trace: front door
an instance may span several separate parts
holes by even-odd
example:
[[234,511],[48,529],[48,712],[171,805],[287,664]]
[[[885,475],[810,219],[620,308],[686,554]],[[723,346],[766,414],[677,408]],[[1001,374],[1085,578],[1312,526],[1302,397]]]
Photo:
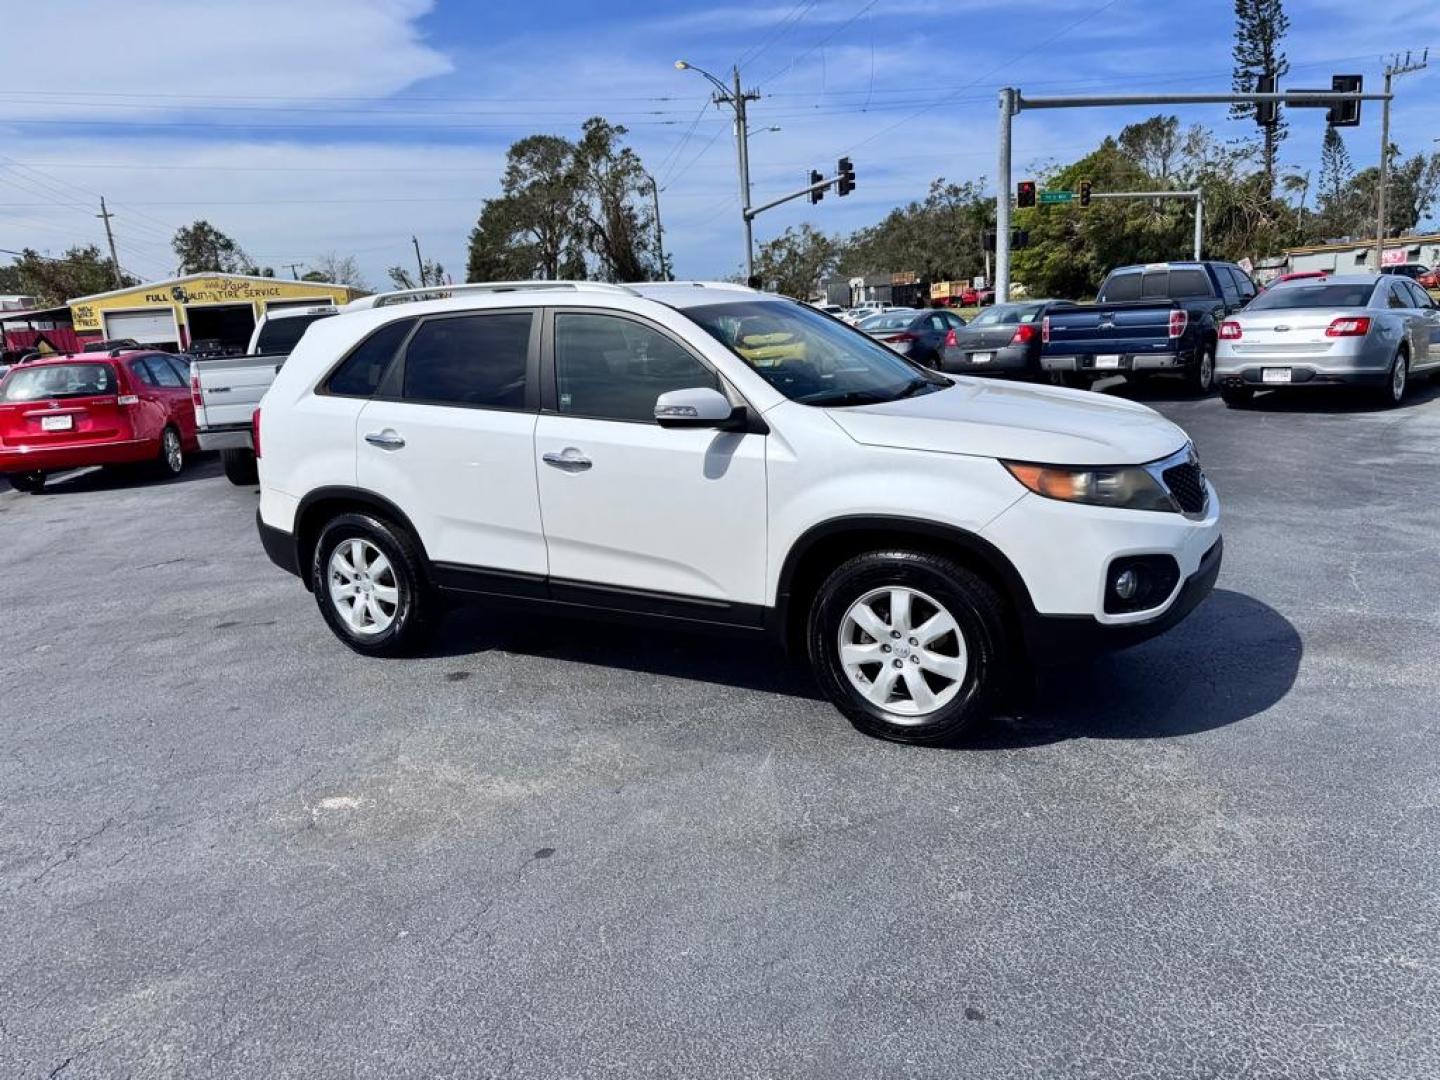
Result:
[[539,397],[535,381],[539,351],[539,319],[533,310],[499,310],[422,318],[374,399],[363,405],[356,427],[356,472],[358,485],[393,502],[412,522],[428,556],[448,583],[485,592],[516,577],[543,580],[546,564],[534,462],[534,436]]
[[652,416],[657,396],[669,390],[711,386],[738,400],[709,365],[659,326],[619,313],[555,311],[546,364],[546,403],[537,425],[535,454],[553,594],[621,608],[646,608],[681,615],[704,610],[720,621],[747,622],[764,602],[766,543],[765,435],[753,433],[659,427]]

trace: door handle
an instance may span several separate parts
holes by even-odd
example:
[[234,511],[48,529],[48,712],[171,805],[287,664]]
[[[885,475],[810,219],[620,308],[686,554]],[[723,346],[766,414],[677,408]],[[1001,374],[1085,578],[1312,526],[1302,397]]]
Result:
[[364,436],[366,443],[388,450],[395,450],[405,447],[405,440],[397,433],[388,428],[378,433],[369,433]]
[[592,467],[593,462],[578,449],[574,447],[568,447],[560,452],[548,452],[542,455],[542,460],[547,464],[566,472],[572,473],[585,471]]

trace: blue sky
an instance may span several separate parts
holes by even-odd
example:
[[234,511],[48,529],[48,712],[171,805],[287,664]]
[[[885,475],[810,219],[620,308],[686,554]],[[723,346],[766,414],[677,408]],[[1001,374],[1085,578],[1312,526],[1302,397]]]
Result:
[[[757,221],[757,241],[805,220],[827,231],[848,231],[923,193],[932,178],[979,179],[995,172],[995,90],[1009,84],[1033,94],[1175,92],[1229,89],[1232,0],[966,0],[798,0],[691,2],[452,0],[252,0],[239,4],[131,0],[0,0],[9,56],[26,39],[46,43],[42,60],[0,71],[0,248],[57,252],[73,243],[103,241],[96,204],[103,193],[113,211],[122,264],[149,278],[174,270],[167,240],[174,227],[204,216],[281,274],[328,251],[355,255],[373,284],[382,284],[386,265],[412,263],[411,234],[458,278],[463,276],[465,240],[483,199],[496,193],[506,146],[536,130],[574,136],[585,118],[596,113],[631,127],[630,140],[660,180],[667,247],[681,276],[706,278],[734,272],[743,258],[733,142],[725,113],[707,105],[709,83],[672,65],[681,57],[724,77],[735,62],[762,99],[751,106],[753,137],[752,168],[756,202],[794,188],[846,152],[854,159],[860,183],[852,197],[790,204]],[[1289,0],[1291,86],[1325,86],[1332,71],[1360,71],[1377,88],[1384,54],[1440,44],[1440,7],[1431,0]],[[1027,113],[1016,122],[1016,167],[1078,157],[1124,124],[1157,109]],[[1406,152],[1435,149],[1440,130],[1439,64],[1400,82],[1392,135]],[[1313,168],[1324,129],[1318,113],[1296,111],[1282,161]],[[1367,104],[1363,126],[1345,134],[1357,167],[1378,156],[1378,107]],[[1255,129],[1207,107],[1174,111],[1238,140]]]

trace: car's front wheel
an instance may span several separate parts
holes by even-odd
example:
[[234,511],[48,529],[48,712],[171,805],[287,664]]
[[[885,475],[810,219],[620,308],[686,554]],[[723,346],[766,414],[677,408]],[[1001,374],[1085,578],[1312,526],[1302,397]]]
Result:
[[820,588],[810,614],[807,637],[810,662],[825,693],[861,732],[905,743],[928,744],[951,742],[971,732],[988,718],[1008,662],[1002,601],[994,589],[971,571],[942,556],[901,550],[866,553],[852,558],[833,571]]
[[24,493],[37,494],[43,491],[46,480],[46,474],[40,471],[8,474],[7,479],[13,488]]
[[416,543],[405,531],[384,520],[362,513],[343,513],[327,522],[315,546],[310,569],[311,588],[325,621],[340,640],[359,653],[374,656],[408,655],[423,645],[430,629],[435,602],[424,577],[423,562]]

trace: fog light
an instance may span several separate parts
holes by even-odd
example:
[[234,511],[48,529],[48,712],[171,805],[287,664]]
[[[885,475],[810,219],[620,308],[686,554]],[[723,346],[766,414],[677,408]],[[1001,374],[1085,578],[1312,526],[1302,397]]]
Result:
[[1123,600],[1128,601],[1134,598],[1139,586],[1139,579],[1134,569],[1127,569],[1118,576],[1114,583],[1114,591],[1116,596]]

